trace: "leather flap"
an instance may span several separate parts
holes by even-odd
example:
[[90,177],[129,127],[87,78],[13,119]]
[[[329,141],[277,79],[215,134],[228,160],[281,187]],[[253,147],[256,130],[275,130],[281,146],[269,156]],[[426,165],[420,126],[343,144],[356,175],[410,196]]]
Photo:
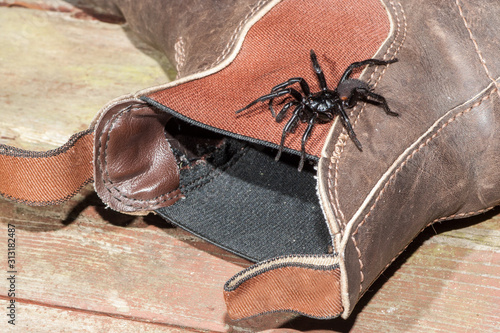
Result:
[[95,188],[100,198],[112,209],[123,212],[144,213],[172,204],[182,197],[179,188],[179,173],[176,161],[164,132],[165,125],[169,118],[167,114],[149,107],[145,104],[135,99],[130,99],[113,104],[103,112],[95,131]]

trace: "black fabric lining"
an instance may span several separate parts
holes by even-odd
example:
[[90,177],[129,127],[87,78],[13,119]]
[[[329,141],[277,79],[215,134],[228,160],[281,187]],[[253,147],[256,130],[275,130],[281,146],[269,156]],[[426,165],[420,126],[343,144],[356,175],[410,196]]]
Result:
[[[274,161],[277,145],[228,132],[199,123],[147,97],[141,98],[149,104],[172,115],[176,121],[167,125],[166,136],[174,149],[180,168],[180,188],[184,198],[169,206],[158,209],[157,213],[172,223],[222,248],[254,262],[285,255],[327,255],[331,246],[331,238],[316,193],[315,171],[308,163],[301,173],[297,169],[300,152],[286,148],[279,162]],[[312,160],[318,161],[317,156],[307,156]]]
[[[140,99],[161,110],[165,111],[173,116],[186,122],[204,129],[209,130],[215,133],[220,134],[240,140],[271,148],[278,149],[279,145],[271,142],[260,140],[250,137],[227,131],[214,127],[201,123],[190,118],[148,97],[144,96],[139,98]],[[294,154],[300,156],[301,152],[287,147],[283,147],[283,152]],[[317,162],[320,158],[318,156],[312,155],[306,153],[306,158]]]
[[248,148],[246,144],[233,139],[225,139],[222,145],[212,154],[199,161],[190,167],[184,168],[180,170],[180,185],[179,187],[184,195],[189,195],[190,192],[195,190],[210,182],[226,170],[234,165],[246,152]]
[[157,212],[167,220],[212,243],[252,261],[260,261],[284,255],[316,254],[327,255],[331,240],[316,194],[314,174],[312,170],[300,172],[296,170],[296,163],[275,162],[273,154],[238,142],[233,139],[228,139],[237,148],[229,151],[235,153],[225,164],[215,168],[207,164],[208,171],[196,182],[188,182],[188,184],[196,184],[183,193],[186,197],[171,206],[160,208]]

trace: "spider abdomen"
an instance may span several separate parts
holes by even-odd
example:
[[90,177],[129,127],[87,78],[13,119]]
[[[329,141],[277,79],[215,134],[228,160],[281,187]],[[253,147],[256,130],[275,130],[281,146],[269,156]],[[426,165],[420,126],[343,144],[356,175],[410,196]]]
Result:
[[348,101],[353,94],[353,92],[357,89],[363,89],[370,90],[370,86],[365,82],[357,79],[348,79],[338,85],[337,88],[337,92],[340,99],[340,100],[344,101]]

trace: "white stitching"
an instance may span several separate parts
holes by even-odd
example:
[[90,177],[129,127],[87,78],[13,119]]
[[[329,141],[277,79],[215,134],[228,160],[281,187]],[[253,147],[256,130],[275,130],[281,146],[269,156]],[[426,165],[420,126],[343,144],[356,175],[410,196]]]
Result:
[[253,14],[261,9],[269,0],[260,0],[247,14],[240,22],[226,45],[223,51],[217,58],[213,63],[203,68],[202,71],[204,71],[210,68],[214,67],[223,61],[230,53],[242,29],[253,15]]
[[426,227],[438,222],[442,222],[448,220],[464,218],[484,213],[496,207],[498,205],[494,205],[487,208],[474,211],[470,212],[454,214],[444,217],[438,218],[434,220],[426,226]]
[[462,18],[465,26],[469,34],[469,36],[473,44],[474,44],[475,50],[484,69],[488,77],[495,85],[497,89],[497,93],[500,97],[500,86],[499,84],[494,78],[490,72],[487,66],[486,61],[483,56],[481,51],[480,51],[478,43],[473,34],[470,26],[467,20],[464,15],[462,7],[459,2],[459,0],[456,0],[455,2],[458,8],[460,15]]
[[[359,227],[359,225],[355,232],[351,234],[351,238],[358,254],[358,258],[360,266],[360,293],[362,290],[362,283],[364,279],[364,275],[363,270],[364,266],[363,262],[361,258],[361,252],[355,239],[355,236]],[[403,8],[400,2],[398,2],[399,8],[400,8],[403,20],[403,33],[401,41],[394,52],[394,56],[398,53],[406,39],[407,33],[407,19]],[[360,111],[352,125],[355,126],[361,114],[365,110],[366,102]],[[387,70],[387,66],[380,72],[379,76],[373,86],[376,86],[380,80],[383,74]],[[396,19],[398,27],[398,34],[401,27],[401,22],[399,19],[399,15],[396,15]],[[388,54],[390,49],[395,45],[396,37],[386,52],[384,56]],[[397,13],[397,10],[393,1],[390,2],[394,12]],[[370,80],[372,80],[375,71],[371,74]],[[387,184],[391,181],[389,180]]]
[[185,65],[186,61],[185,44],[186,44],[184,39],[181,35],[177,40],[174,46],[175,53],[174,58],[174,59],[176,63],[177,79],[181,76],[181,72]]
[[[402,161],[400,165],[388,179],[383,187],[380,191],[374,202],[371,207],[366,214],[363,219],[357,226],[351,237],[354,242],[354,237],[358,232],[361,226],[364,224],[375,208],[383,195],[385,193],[389,186],[407,163],[420,151],[424,148],[433,140],[438,136],[441,131],[458,118],[469,112],[481,104],[486,100],[490,98],[493,93],[497,91],[496,87],[489,94],[485,96],[468,108],[458,113],[447,121],[439,128],[426,140],[422,143],[410,154]],[[362,284],[364,276],[362,271],[360,273],[361,278],[360,285],[360,291],[362,291]],[[355,243],[354,243],[359,256],[361,256],[360,252]],[[361,257],[359,259],[361,267],[363,267]]]
[[[328,179],[334,179],[333,186],[333,194],[331,189],[332,187],[329,183],[328,187],[330,200],[334,201],[333,210],[337,213],[338,219],[342,226],[340,229],[342,235],[345,225],[345,217],[340,207],[338,191],[339,164],[342,153],[347,142],[348,136],[345,128],[340,135],[336,144],[334,152],[330,158],[331,162],[329,165],[329,172]],[[398,46],[395,49],[394,56],[399,52],[406,38],[407,32],[407,19],[402,6],[398,1],[400,11],[395,7],[394,1],[390,1],[391,6],[396,20],[396,29],[394,38],[390,45],[383,56],[384,60],[397,43]],[[373,86],[376,86],[387,68],[385,66],[382,70]],[[361,114],[365,110],[364,105],[353,122],[353,127],[355,126]],[[368,81],[372,81],[377,70],[375,70],[370,77]],[[401,12],[402,20],[400,19],[399,12]],[[331,167],[335,164],[335,168]]]

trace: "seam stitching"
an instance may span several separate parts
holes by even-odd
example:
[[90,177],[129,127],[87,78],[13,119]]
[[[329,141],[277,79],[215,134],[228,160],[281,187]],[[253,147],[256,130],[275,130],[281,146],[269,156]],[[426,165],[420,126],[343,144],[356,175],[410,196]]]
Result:
[[184,38],[180,35],[174,45],[175,55],[174,54],[174,59],[176,63],[177,77],[178,79],[181,75],[181,72],[185,66],[186,62],[185,42]]
[[[388,178],[383,187],[380,191],[374,202],[366,214],[363,219],[357,226],[351,237],[353,241],[360,228],[367,220],[377,205],[381,198],[395,178],[413,157],[424,148],[440,134],[445,128],[456,120],[460,117],[468,113],[475,108],[480,105],[486,100],[490,98],[493,93],[497,92],[496,88],[468,108],[458,113],[449,119],[438,129],[429,137],[417,147],[416,147],[414,151],[408,155],[405,159],[389,178]],[[361,278],[360,283],[360,293],[362,290],[362,284],[364,276],[363,272],[361,270],[360,274]],[[361,257],[361,253],[359,250],[356,245],[356,247],[359,257],[359,261],[362,268],[363,266]]]
[[[398,1],[399,8],[401,12],[403,25],[403,33],[400,42],[395,49],[393,55],[394,56],[398,53],[406,39],[407,33],[407,18],[404,10],[400,2]],[[357,252],[360,266],[360,293],[362,290],[362,283],[364,279],[364,264],[361,258],[361,252],[356,239],[355,238],[358,228],[350,237],[354,245]],[[365,103],[360,111],[357,116],[353,123],[353,127],[355,127],[361,115],[365,109],[367,103]],[[387,69],[388,66],[385,66],[382,70],[374,84],[374,87],[378,84],[383,74]],[[384,58],[395,45],[396,37],[393,42],[387,50]],[[398,28],[398,33],[401,28],[401,22],[397,14],[396,17]],[[396,14],[397,10],[394,2],[391,1],[391,6]],[[376,71],[374,71],[370,77],[370,81],[372,80],[374,75]],[[336,166],[338,171],[338,161]],[[345,222],[344,227],[345,229]]]
[[498,205],[494,205],[487,208],[482,209],[474,211],[463,213],[453,214],[446,217],[437,218],[427,225],[428,226],[438,222],[442,222],[448,220],[464,218],[484,213],[496,207]]
[[[141,107],[131,105],[126,108],[115,115],[109,120],[107,122],[104,128],[108,128],[106,140],[104,148],[102,162],[100,157],[102,148],[102,141],[103,133],[100,134],[98,139],[97,160],[99,167],[102,171],[101,173],[104,186],[112,197],[127,207],[131,207],[135,209],[140,208],[146,208],[143,206],[157,205],[167,201],[179,198],[183,194],[179,193],[173,196],[170,195],[179,191],[179,188],[153,198],[142,200],[128,197],[121,192],[110,178],[107,165],[107,152],[110,135],[115,123],[124,115],[134,110],[140,109]],[[140,207],[130,204],[125,203],[122,199],[126,199],[142,205]],[[112,188],[117,192],[119,196],[112,192]]]
[[[279,268],[290,267],[288,266],[309,268],[315,270],[331,270],[332,268],[336,269],[340,266],[337,261],[331,262],[337,256],[326,254],[314,254],[310,255],[304,254],[289,254],[262,261],[239,272],[226,282],[224,288],[227,292],[235,289],[244,282],[256,276],[269,271]],[[329,259],[330,262],[326,263],[312,263],[300,261],[292,261],[289,259]]]
[[469,34],[470,39],[472,42],[474,46],[476,52],[479,58],[480,62],[484,69],[486,74],[490,80],[494,83],[497,89],[497,93],[498,93],[500,97],[500,86],[499,84],[493,77],[487,66],[486,60],[484,58],[477,42],[477,41],[472,32],[472,29],[467,20],[463,12],[463,9],[461,5],[459,0],[454,1],[458,7],[459,13]]
[[[429,226],[436,222],[440,222],[448,219],[459,218],[463,218],[483,213],[496,207],[497,206],[491,206],[491,207],[473,212],[458,214],[451,215],[448,217],[440,218],[435,220],[422,228],[419,233],[420,233],[424,230]],[[392,259],[389,263],[387,263],[383,270],[384,271],[393,263],[395,259],[401,255],[408,247],[411,243],[411,240],[407,245],[402,248],[400,252],[395,256]]]
[[[341,156],[347,143],[348,137],[346,130],[343,129],[335,146],[335,150],[330,159],[328,179],[333,179],[333,192],[332,189],[332,185],[329,183],[328,189],[330,200],[334,202],[333,208],[337,215],[341,227],[339,228],[342,236],[345,228],[345,217],[340,207],[338,192],[339,164]],[[394,1],[390,1],[391,6],[396,22],[395,36],[389,47],[387,49],[383,57],[385,59],[387,55],[391,53],[391,50],[395,47],[393,55],[395,56],[401,48],[406,38],[407,32],[407,21],[405,13],[401,4],[397,2],[400,10],[397,9]],[[387,69],[385,65],[373,86],[376,86]],[[365,103],[353,123],[354,128],[361,114],[365,109]],[[377,67],[376,71],[373,71],[368,81],[372,81],[375,74],[380,67]],[[400,14],[403,17],[400,19]],[[353,110],[350,115],[355,111]]]
[[213,63],[203,68],[202,71],[207,70],[221,63],[229,55],[232,48],[236,42],[240,33],[242,29],[253,15],[256,12],[262,8],[264,4],[268,3],[268,0],[260,0],[245,16],[240,22],[234,31],[225,47],[223,51],[216,59]]

